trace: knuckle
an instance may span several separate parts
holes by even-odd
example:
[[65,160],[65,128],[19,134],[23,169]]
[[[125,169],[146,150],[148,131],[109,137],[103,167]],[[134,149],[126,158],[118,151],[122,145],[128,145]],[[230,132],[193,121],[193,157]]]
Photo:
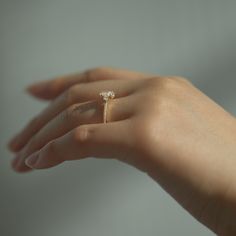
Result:
[[170,77],[153,77],[151,78],[150,78],[146,81],[147,87],[152,89],[156,91],[157,90],[161,91],[162,90],[166,90],[167,88],[167,90],[172,87],[175,83],[176,82],[174,78]]
[[152,77],[148,79],[147,79],[143,82],[150,86],[156,88],[170,88],[176,86],[180,86],[184,84],[191,84],[191,82],[186,78],[179,76],[169,76],[165,77]]
[[67,123],[68,122],[71,120],[71,112],[70,108],[67,108],[62,114],[62,120]]
[[191,84],[191,83],[187,78],[179,76],[173,76],[172,78],[176,81],[177,81],[183,84]]
[[111,69],[112,68],[108,67],[102,66],[104,67],[98,67],[93,69],[94,73],[96,73],[98,75],[103,75],[109,73]]
[[85,82],[92,82],[100,79],[106,76],[110,72],[111,68],[107,67],[99,67],[91,69],[90,69],[85,72]]
[[161,84],[162,88],[168,90],[176,87],[176,86],[179,82],[173,77],[165,77],[161,80]]
[[81,112],[80,111],[79,106],[78,104],[74,104],[72,105],[64,111],[62,115],[62,119],[66,122],[73,122],[73,121],[78,119],[78,115],[79,116]]
[[157,77],[151,78],[147,81],[149,86],[156,91],[157,89],[160,91],[172,91],[177,90],[184,87],[185,84],[190,83],[185,78],[174,76],[169,76],[167,77]]
[[75,101],[77,93],[78,93],[78,88],[75,84],[75,86],[73,86],[64,92],[64,97],[63,95],[64,102],[66,105],[70,105]]
[[187,79],[183,77],[179,76],[174,76],[174,79],[178,80],[180,82],[187,82]]
[[74,135],[74,140],[79,143],[83,143],[87,141],[88,141],[90,133],[90,129],[85,125],[81,125],[83,126],[78,127],[75,132]]

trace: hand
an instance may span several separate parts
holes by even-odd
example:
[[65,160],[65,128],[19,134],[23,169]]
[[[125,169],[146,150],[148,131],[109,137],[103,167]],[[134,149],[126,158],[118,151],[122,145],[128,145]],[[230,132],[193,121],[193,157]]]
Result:
[[[234,221],[236,215],[236,133],[235,118],[224,110],[185,79],[178,77],[164,77],[108,68],[97,68],[86,72],[33,85],[29,88],[29,92],[36,97],[44,99],[53,99],[52,103],[26,126],[9,144],[10,148],[17,153],[12,165],[17,172],[24,172],[33,169],[49,168],[69,160],[77,160],[88,157],[107,158],[114,158],[129,164],[145,172],[155,180],[198,220],[220,235],[236,235],[236,229]],[[115,92],[116,98],[109,101],[108,112],[108,123],[102,124],[103,108],[99,92],[110,90]]]

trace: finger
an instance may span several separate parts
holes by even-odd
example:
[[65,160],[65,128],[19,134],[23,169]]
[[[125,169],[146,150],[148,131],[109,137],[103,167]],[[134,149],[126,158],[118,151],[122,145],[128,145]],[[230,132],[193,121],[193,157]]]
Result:
[[11,161],[11,165],[14,170],[19,173],[25,173],[31,171],[33,170],[28,167],[28,166],[20,164],[19,166],[19,164],[21,161],[21,159],[16,157]]
[[90,69],[80,73],[62,76],[54,79],[35,83],[28,87],[27,91],[34,96],[43,99],[53,99],[58,96],[70,87],[76,84],[81,83],[85,83],[103,80],[120,79],[137,79],[149,77],[153,75],[146,73],[137,72],[121,69],[116,69],[108,67],[104,67],[100,68]]
[[67,160],[76,160],[88,157],[107,158],[114,158],[118,159],[127,153],[126,148],[127,150],[127,138],[128,126],[129,122],[125,121],[121,121],[113,122],[105,124],[96,124],[84,125],[79,127],[75,129],[63,136],[52,141],[42,148],[40,151],[36,152],[26,159],[26,165],[34,169],[40,169],[49,168],[57,165]]
[[[14,169],[19,172],[23,172],[28,169],[25,165],[25,160],[29,155],[38,150],[52,140],[57,138],[77,127],[84,124],[100,123],[103,122],[103,107],[100,103],[96,102],[88,102],[86,103],[73,105],[64,111],[52,120],[37,133],[25,147],[16,158],[17,160],[17,165],[13,165]],[[126,96],[118,99],[110,100],[108,105],[108,121],[116,121],[126,119],[131,116],[133,110],[132,107],[133,102],[129,101]]]
[[117,97],[123,97],[128,95],[135,91],[142,83],[142,80],[110,80],[108,81],[97,81],[97,82],[81,84],[73,86],[56,99],[42,112],[37,116],[16,136],[11,140],[9,146],[12,151],[16,152],[21,150],[27,143],[32,137],[34,135],[45,125],[52,119],[57,115],[68,107],[74,104],[94,100],[101,100],[99,93],[102,91],[113,90]]

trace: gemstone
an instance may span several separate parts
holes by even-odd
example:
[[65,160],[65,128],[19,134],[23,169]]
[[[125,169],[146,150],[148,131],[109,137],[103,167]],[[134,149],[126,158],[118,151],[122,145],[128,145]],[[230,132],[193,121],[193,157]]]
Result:
[[103,99],[104,101],[108,101],[109,99],[113,99],[115,97],[115,93],[112,91],[104,91],[99,94]]

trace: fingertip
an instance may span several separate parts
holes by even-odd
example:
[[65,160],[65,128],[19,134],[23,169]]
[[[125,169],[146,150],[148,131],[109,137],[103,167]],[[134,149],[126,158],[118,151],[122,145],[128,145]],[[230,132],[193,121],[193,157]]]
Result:
[[18,141],[17,137],[14,138],[7,143],[7,146],[10,151],[15,152],[19,151],[22,147],[20,143]]
[[32,171],[32,169],[27,166],[23,163],[21,161],[19,158],[16,157],[12,160],[11,165],[12,168],[15,172],[20,173],[26,173]]
[[7,143],[7,147],[9,151],[14,152],[16,151],[16,149],[14,145],[15,144],[10,141],[11,142]]
[[31,95],[38,98],[45,99],[50,99],[51,97],[51,93],[49,89],[50,87],[49,81],[40,81],[42,82],[37,82],[30,85],[25,88],[25,91]]
[[37,97],[41,97],[44,96],[45,90],[45,86],[38,84],[32,84],[25,88],[25,91],[30,94]]
[[26,87],[26,90],[30,92],[34,92],[32,93],[37,92],[43,90],[48,85],[48,81],[41,81],[33,83]]
[[31,168],[35,168],[36,165],[37,167],[37,162],[39,158],[39,152],[35,152],[37,153],[33,153],[32,155],[25,159],[25,165]]
[[53,166],[50,166],[49,162],[46,156],[44,156],[44,152],[42,151],[38,151],[34,153],[25,159],[24,164],[28,167],[32,169],[46,169],[51,167]]

